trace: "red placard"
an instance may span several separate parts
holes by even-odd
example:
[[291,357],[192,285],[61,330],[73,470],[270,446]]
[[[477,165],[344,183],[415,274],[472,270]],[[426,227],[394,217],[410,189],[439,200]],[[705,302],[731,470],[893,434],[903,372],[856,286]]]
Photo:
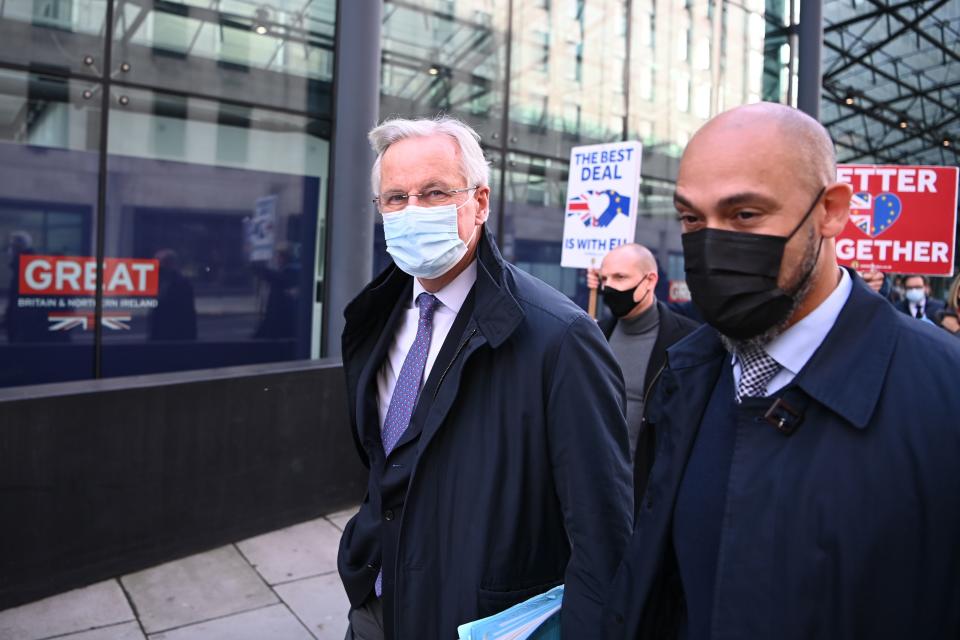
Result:
[[838,180],[853,186],[849,221],[837,240],[837,255],[840,263],[862,271],[875,270],[900,273],[950,276],[953,272],[957,213],[958,167],[878,165],[838,165]]
[[[19,295],[24,296],[91,296],[95,294],[96,278],[96,260],[91,257],[53,256],[22,254],[20,258],[19,285]],[[104,296],[152,297],[158,295],[159,263],[154,259],[105,258],[104,263]]]

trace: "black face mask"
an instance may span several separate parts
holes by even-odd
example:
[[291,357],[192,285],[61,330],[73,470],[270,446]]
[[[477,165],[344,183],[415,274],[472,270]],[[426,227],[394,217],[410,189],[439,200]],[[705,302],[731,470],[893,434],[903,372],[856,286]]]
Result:
[[708,228],[682,235],[685,264],[686,280],[693,302],[708,323],[730,339],[743,340],[757,336],[786,320],[794,306],[796,294],[802,289],[812,273],[819,255],[822,238],[812,267],[808,270],[792,293],[781,290],[777,283],[785,246],[808,219],[824,192],[823,187],[800,222],[788,236],[783,237],[713,229]]
[[627,290],[617,290],[605,286],[602,290],[603,301],[616,318],[621,318],[627,315],[638,305],[644,300],[649,291],[642,297],[640,301],[634,301],[634,295],[637,289],[649,277],[646,274],[635,287]]

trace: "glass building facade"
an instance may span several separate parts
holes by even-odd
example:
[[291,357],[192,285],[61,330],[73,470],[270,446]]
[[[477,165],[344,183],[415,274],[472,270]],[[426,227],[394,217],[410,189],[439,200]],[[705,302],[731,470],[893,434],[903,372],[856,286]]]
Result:
[[[0,4],[0,239],[6,251],[0,266],[0,386],[7,386],[306,359],[320,357],[334,114],[338,7],[335,0],[6,0]],[[585,305],[584,272],[559,268],[569,153],[573,146],[635,138],[644,144],[637,239],[656,251],[667,283],[683,280],[681,252],[671,199],[678,156],[693,132],[711,116],[734,105],[761,100],[795,102],[795,54],[790,28],[798,17],[794,0],[388,0],[382,6],[381,57],[380,117],[451,114],[475,126],[493,167],[491,226],[507,258]],[[379,227],[374,239],[374,271],[387,263]]]
[[[443,112],[463,119],[477,129],[492,166],[492,224],[505,257],[585,305],[588,293],[583,272],[559,267],[570,152],[574,146],[635,139],[643,142],[642,175],[636,238],[657,254],[663,274],[661,297],[683,295],[682,250],[671,197],[679,156],[692,134],[711,116],[737,105],[764,100],[795,104],[796,47],[790,35],[798,17],[798,3],[779,0],[482,0],[387,0],[384,5],[382,45],[381,118],[397,115],[431,117]],[[380,231],[375,256],[377,271],[388,263]]]
[[225,366],[316,356],[315,283],[322,254],[329,151],[336,7],[334,0],[253,2],[234,0],[217,2],[149,0],[8,0],[0,5],[0,234],[8,251],[0,267],[0,311],[3,315],[0,386]]

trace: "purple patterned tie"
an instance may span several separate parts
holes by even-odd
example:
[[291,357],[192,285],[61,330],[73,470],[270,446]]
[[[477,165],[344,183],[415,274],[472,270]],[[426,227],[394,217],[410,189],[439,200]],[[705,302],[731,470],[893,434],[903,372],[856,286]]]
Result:
[[[392,451],[408,427],[419,393],[431,341],[433,316],[440,300],[428,293],[421,293],[417,299],[419,306],[419,321],[416,336],[412,345],[406,356],[396,382],[384,422],[381,435],[385,456],[389,456]],[[382,569],[376,578],[375,591],[378,597],[382,596]]]

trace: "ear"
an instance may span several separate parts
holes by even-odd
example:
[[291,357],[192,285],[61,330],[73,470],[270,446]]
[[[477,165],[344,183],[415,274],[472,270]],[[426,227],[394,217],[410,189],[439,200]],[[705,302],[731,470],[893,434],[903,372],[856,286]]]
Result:
[[485,223],[489,216],[490,208],[490,190],[489,186],[484,186],[476,189],[475,194],[479,205],[476,216],[475,223],[478,225]]
[[850,203],[852,195],[852,185],[837,182],[826,187],[823,198],[823,204],[825,211],[825,215],[820,224],[820,234],[826,238],[834,238],[842,232],[846,225],[849,217]]

